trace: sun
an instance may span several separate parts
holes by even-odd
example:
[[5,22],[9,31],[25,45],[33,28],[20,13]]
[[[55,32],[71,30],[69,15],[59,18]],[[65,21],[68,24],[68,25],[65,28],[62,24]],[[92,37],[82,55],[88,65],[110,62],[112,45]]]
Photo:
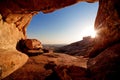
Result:
[[96,36],[96,30],[95,32],[94,28],[90,27],[85,28],[81,33],[82,38],[83,37],[87,36],[91,36],[93,38],[97,37]]

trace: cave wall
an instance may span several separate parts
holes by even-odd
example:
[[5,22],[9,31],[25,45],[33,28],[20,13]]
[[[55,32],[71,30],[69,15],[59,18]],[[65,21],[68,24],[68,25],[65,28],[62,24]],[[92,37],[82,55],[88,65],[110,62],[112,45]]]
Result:
[[94,2],[98,0],[51,0],[53,1],[49,0],[0,0],[0,38],[1,36],[0,43],[0,49],[15,49],[18,42],[22,39],[26,39],[27,38],[26,31],[27,27],[29,24],[31,20],[34,15],[41,11],[44,13],[49,13],[58,9],[63,8],[66,6],[67,6],[77,3],[81,1]]
[[16,70],[23,66],[27,61],[28,60],[28,56],[27,55],[20,52],[16,50],[16,47],[19,41],[19,40],[28,38],[27,37],[26,32],[27,27],[29,24],[31,20],[34,15],[41,11],[44,13],[48,13],[58,9],[63,8],[66,6],[68,6],[77,3],[81,1],[93,2],[97,0],[0,0],[0,80],[4,78],[12,73]]
[[[0,69],[2,66],[3,71],[2,74],[2,78],[6,77],[7,76],[19,68],[26,62],[28,58],[27,56],[17,52],[11,51],[5,51],[4,49],[10,50],[15,49],[16,49],[16,46],[19,41],[19,40],[27,38],[26,31],[27,26],[31,20],[34,15],[41,11],[44,13],[48,13],[58,9],[67,6],[77,3],[81,1],[94,2],[98,0],[0,0]],[[95,39],[96,43],[92,50],[91,51],[88,55],[90,57],[94,57],[98,55],[98,59],[99,57],[99,55],[98,54],[102,52],[107,56],[105,57],[112,56],[117,56],[115,55],[116,51],[118,55],[119,55],[120,52],[118,48],[120,46],[115,46],[115,49],[113,50],[112,51],[113,47],[109,48],[111,46],[115,44],[120,42],[120,0],[99,0],[99,8],[96,19],[95,24],[95,28],[97,32],[97,35]],[[119,57],[119,56],[117,58],[117,60],[112,62],[105,62],[103,61],[111,60],[111,58],[106,60],[102,60],[107,58],[103,57],[105,56],[103,54],[97,64],[102,65],[98,63],[100,62],[105,64],[108,63],[113,63],[118,61]],[[94,71],[102,70],[104,67],[100,68]],[[112,64],[108,64],[105,67],[110,67],[111,65]],[[115,67],[112,67],[113,70],[119,63],[116,63]],[[95,72],[90,68],[94,75],[95,74],[97,73]],[[95,64],[91,64],[93,67],[97,65]],[[104,51],[107,47],[108,49],[108,50],[104,52]],[[116,59],[116,58],[117,57],[113,58],[112,59]],[[0,79],[1,77],[1,72],[0,74]],[[111,56],[110,52],[111,53],[113,54]],[[17,62],[15,61],[18,60]],[[13,64],[14,62],[14,66]]]
[[[98,0],[60,0],[62,1],[56,0],[51,0],[53,1],[45,0],[35,0],[37,1],[31,0],[1,0],[0,3],[0,11],[1,19],[0,17],[1,23],[1,31],[0,36],[1,34],[0,46],[1,46],[0,48],[15,48],[17,43],[20,39],[24,39],[27,38],[26,31],[27,26],[34,15],[41,11],[44,13],[49,13],[58,9],[63,8],[70,5],[83,1],[89,2],[93,2],[98,1]],[[95,28],[97,32],[96,43],[95,47],[94,47],[88,55],[92,57],[92,56],[94,57],[95,56],[108,47],[117,42],[119,42],[120,37],[119,32],[120,34],[119,28],[120,30],[120,9],[119,11],[120,6],[119,5],[120,1],[118,0],[113,0],[115,1],[109,0],[99,0],[99,7],[99,8],[96,19],[95,24]],[[15,33],[17,34],[12,34]],[[7,35],[9,36],[6,36]]]
[[5,16],[10,13],[32,13],[36,11],[41,11],[45,13],[51,12],[61,8],[63,8],[70,5],[83,1],[90,2],[94,2],[99,0],[51,0],[53,1],[49,0],[0,0],[0,13],[4,13],[2,14],[5,15]]
[[10,14],[6,17],[5,21],[3,18],[1,14],[0,15],[0,49],[16,49],[16,45],[19,41],[19,40],[27,38],[26,37],[26,33],[25,35],[26,29],[26,27],[30,21],[32,17],[32,15],[28,14]]
[[96,56],[101,52],[107,48],[119,42],[120,42],[120,0],[99,0],[99,7],[95,23],[95,28],[97,32],[97,35],[95,41],[96,43],[94,47],[89,54],[89,57],[94,57]]
[[114,43],[119,41],[120,39],[120,0],[100,0],[99,3],[100,1],[99,5],[100,4],[98,12],[96,19],[95,25],[95,29],[99,32],[98,33],[97,41],[101,43],[101,45],[105,45],[105,44],[107,45],[111,43],[111,44],[115,44]]

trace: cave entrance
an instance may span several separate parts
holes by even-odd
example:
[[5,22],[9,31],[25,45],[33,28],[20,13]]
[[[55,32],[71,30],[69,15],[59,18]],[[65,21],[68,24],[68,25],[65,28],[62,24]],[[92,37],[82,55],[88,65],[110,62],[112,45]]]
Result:
[[96,16],[98,8],[98,2],[94,3],[90,3],[82,2],[77,4],[61,9],[51,13],[45,14],[44,14],[41,12],[37,15],[34,16],[27,30],[28,39],[29,38],[36,38],[40,40],[43,44],[67,44],[78,41],[83,40],[81,39],[85,36],[89,36],[93,35],[91,34],[92,32],[90,31],[94,30],[94,23]]

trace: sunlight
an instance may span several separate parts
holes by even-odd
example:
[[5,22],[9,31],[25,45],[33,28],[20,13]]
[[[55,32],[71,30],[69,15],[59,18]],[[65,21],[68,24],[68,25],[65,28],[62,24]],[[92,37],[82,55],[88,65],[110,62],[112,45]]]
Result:
[[91,36],[93,38],[97,37],[96,36],[96,30],[95,32],[94,28],[90,27],[86,27],[88,28],[84,28],[83,32],[81,32],[81,36],[83,37],[87,36]]
[[33,17],[31,22],[28,28],[27,29],[27,33],[29,38],[38,38],[42,43],[47,44],[69,44],[74,42],[79,41],[83,39],[83,37],[88,36],[95,37],[96,33],[94,32],[94,28],[93,28],[97,12],[98,8],[98,3],[93,3],[93,4],[82,2],[84,3],[77,4],[70,7],[67,7],[48,14],[45,14],[41,12]]

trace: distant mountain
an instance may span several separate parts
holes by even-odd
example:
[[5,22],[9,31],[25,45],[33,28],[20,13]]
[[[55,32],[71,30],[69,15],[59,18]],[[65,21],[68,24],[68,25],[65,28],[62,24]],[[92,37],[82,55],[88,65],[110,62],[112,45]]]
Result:
[[89,36],[85,37],[83,37],[83,40],[76,42],[70,44],[62,47],[60,47],[54,50],[56,51],[53,52],[67,53],[65,54],[76,55],[84,55],[90,51],[93,46],[95,42],[94,43],[94,38],[92,38]]
[[57,48],[65,46],[67,44],[43,44],[43,48],[48,49],[56,50]]

